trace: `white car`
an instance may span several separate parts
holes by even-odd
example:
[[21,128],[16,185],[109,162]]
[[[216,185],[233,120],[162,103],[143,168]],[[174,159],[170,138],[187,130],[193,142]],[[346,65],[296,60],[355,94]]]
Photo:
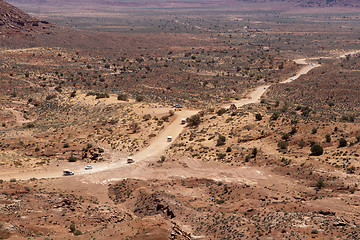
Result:
[[93,167],[90,165],[89,165],[85,167],[85,170],[91,170]]

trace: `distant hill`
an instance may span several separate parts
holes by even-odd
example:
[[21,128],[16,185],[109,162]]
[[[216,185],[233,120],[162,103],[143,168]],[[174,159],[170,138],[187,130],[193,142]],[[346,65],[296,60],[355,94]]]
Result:
[[0,34],[9,34],[21,32],[27,32],[32,30],[35,31],[43,30],[50,26],[48,22],[37,19],[29,15],[15,7],[7,3],[2,0],[0,0]]
[[74,6],[78,9],[93,9],[97,7],[118,7],[120,6],[124,8],[164,8],[169,9],[181,7],[188,8],[194,7],[195,8],[212,8],[216,7],[222,9],[227,8],[231,9],[244,6],[250,3],[251,7],[256,8],[264,6],[282,10],[286,6],[305,8],[311,7],[314,8],[339,7],[357,8],[360,7],[360,0],[74,0],[70,1],[64,0],[9,0],[9,2],[17,6],[22,6],[26,9],[34,8],[45,9],[49,6],[53,6],[55,8],[61,6],[64,8],[68,6]]

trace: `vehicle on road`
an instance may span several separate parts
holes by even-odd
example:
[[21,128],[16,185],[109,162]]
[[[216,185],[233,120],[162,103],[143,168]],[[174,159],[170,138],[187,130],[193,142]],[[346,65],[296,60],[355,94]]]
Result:
[[63,175],[66,176],[74,175],[74,172],[69,170],[70,169],[64,169],[63,171]]
[[186,124],[186,119],[184,118],[182,119],[181,120],[181,124]]
[[85,167],[85,170],[91,170],[93,167],[90,165],[89,165]]
[[128,157],[127,159],[127,163],[130,163],[128,164],[133,163],[135,162],[135,161],[133,157]]
[[167,142],[171,142],[172,140],[172,136],[168,136],[167,138]]
[[173,107],[176,108],[182,108],[184,107],[178,104],[174,104]]

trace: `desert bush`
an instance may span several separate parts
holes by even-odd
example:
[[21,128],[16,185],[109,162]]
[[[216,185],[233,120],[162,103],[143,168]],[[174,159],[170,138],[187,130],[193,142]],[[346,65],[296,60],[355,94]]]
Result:
[[196,114],[188,118],[187,119],[188,126],[192,127],[193,126],[198,126],[201,122],[201,118],[199,114]]
[[75,232],[76,228],[74,224],[71,224],[69,228],[69,229],[73,234]]
[[168,122],[169,118],[169,116],[162,116],[161,119],[162,120],[165,122]]
[[139,124],[137,122],[133,122],[129,125],[129,129],[133,132],[131,133],[136,133],[140,128]]
[[119,94],[117,98],[118,100],[123,101],[127,101],[128,99],[127,95],[125,94]]
[[76,92],[75,89],[72,93],[71,91],[70,97],[73,98],[76,96]]
[[320,189],[325,187],[325,184],[322,178],[321,178],[317,181],[316,186],[319,190]]
[[347,173],[352,174],[354,174],[356,170],[357,169],[353,166],[347,168]]
[[96,95],[96,99],[105,98],[109,98],[109,94],[105,93],[97,93]]
[[284,141],[280,141],[279,143],[278,141],[278,148],[281,150],[286,150],[288,147],[288,142]]
[[277,120],[279,117],[279,113],[273,113],[270,118],[270,120]]
[[142,102],[144,99],[144,97],[142,96],[136,96],[136,101],[138,102]]
[[252,151],[252,156],[255,158],[257,155],[258,151],[256,147],[254,147]]
[[78,160],[77,157],[73,156],[71,156],[68,158],[68,162],[76,162]]
[[323,149],[320,145],[316,144],[315,143],[312,147],[311,145],[310,151],[311,149],[311,155],[318,156],[322,155],[323,153]]
[[161,156],[159,161],[157,162],[159,163],[163,163],[165,161],[166,157],[165,156]]
[[227,147],[226,152],[231,152],[232,150],[232,148],[231,147]]
[[143,116],[143,120],[146,121],[150,120],[151,119],[151,115],[150,114],[146,114]]
[[340,138],[339,141],[339,146],[337,147],[346,147],[347,145],[347,140],[343,138]]
[[225,136],[221,135],[218,136],[220,137],[218,137],[216,146],[220,146],[225,145],[226,140]]
[[329,143],[330,141],[331,143],[331,138],[330,134],[326,134],[325,137],[325,141]]
[[225,112],[226,114],[226,109],[222,108],[217,111],[218,116],[220,116],[224,114]]
[[282,139],[287,141],[288,140],[289,140],[291,136],[289,133],[285,133],[282,135]]
[[341,118],[342,121],[354,122],[355,120],[355,116],[353,115],[343,115]]
[[69,148],[70,144],[69,146],[69,143],[64,143],[63,148]]
[[317,128],[315,127],[313,128],[312,129],[312,134],[318,133],[317,132]]
[[255,119],[258,121],[262,120],[262,115],[259,113],[258,112],[255,116]]
[[51,100],[57,98],[57,95],[55,94],[50,94],[52,95],[48,95],[46,98],[46,100]]

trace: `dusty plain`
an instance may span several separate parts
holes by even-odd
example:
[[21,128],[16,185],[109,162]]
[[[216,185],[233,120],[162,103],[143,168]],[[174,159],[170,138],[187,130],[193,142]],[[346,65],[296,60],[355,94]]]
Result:
[[[360,13],[343,7],[306,11],[301,6],[293,9],[257,11],[226,10],[208,11],[195,7],[190,10],[166,8],[138,11],[126,14],[111,14],[105,11],[99,16],[84,12],[85,17],[62,15],[32,10],[32,17],[1,1],[0,49],[0,239],[360,239],[360,233],[360,161],[360,127],[359,122],[360,94]],[[75,172],[74,176],[61,176],[64,168]],[[129,165],[126,160],[131,155],[136,161]],[[172,108],[173,104],[180,104],[184,108]],[[86,165],[92,165],[93,169],[85,170]],[[187,119],[187,124],[181,124],[181,119]]]

